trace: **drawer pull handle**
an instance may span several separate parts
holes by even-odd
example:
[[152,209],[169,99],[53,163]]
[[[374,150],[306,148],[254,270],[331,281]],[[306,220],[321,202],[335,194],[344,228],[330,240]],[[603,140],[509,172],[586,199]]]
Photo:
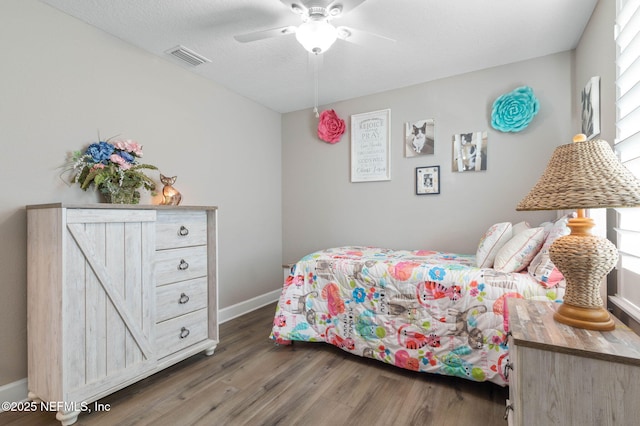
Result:
[[183,225],[182,225],[179,230],[178,234],[181,236],[187,236],[189,234],[189,230]]
[[180,335],[180,339],[183,339],[189,336],[190,332],[186,327],[182,327],[181,330]]
[[509,375],[509,370],[513,370],[513,364],[509,362],[508,361],[505,365],[504,370],[504,376],[508,381]]
[[179,301],[179,304],[186,304],[189,300],[190,299],[189,296],[184,293],[181,293]]
[[504,420],[508,420],[509,416],[509,412],[510,410],[513,411],[514,409],[513,404],[507,404],[506,407],[504,416]]
[[178,266],[178,270],[185,270],[189,268],[189,264],[183,259],[181,259],[179,264]]

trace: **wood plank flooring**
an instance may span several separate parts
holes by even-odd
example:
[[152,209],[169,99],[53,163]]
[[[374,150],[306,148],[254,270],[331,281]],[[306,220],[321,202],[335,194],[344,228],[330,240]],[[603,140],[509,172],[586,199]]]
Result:
[[[410,372],[377,361],[354,356],[328,344],[296,342],[293,346],[278,346],[268,339],[276,307],[272,304],[220,325],[221,341],[213,356],[197,355],[98,401],[109,406],[111,410],[80,414],[77,426],[145,425],[303,425],[307,426],[374,425],[507,425],[503,418],[508,390],[490,383],[478,383],[456,378]],[[0,413],[0,425],[59,425],[54,412],[19,413]]]

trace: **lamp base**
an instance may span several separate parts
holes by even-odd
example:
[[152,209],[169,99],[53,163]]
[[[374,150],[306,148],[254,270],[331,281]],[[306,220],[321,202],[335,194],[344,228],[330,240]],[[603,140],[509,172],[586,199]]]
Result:
[[617,262],[618,256],[616,247],[605,238],[593,236],[590,232],[594,225],[593,219],[584,217],[584,210],[578,210],[578,218],[573,218],[568,221],[568,226],[571,230],[571,234],[557,239],[551,246],[549,252],[551,260],[565,278],[566,284],[563,304],[559,307],[554,315],[555,320],[573,327],[603,331],[614,330],[614,322],[604,307],[603,301],[600,295],[600,287],[605,276],[610,272]]
[[558,308],[554,315],[554,319],[559,322],[573,327],[601,331],[610,331],[615,328],[615,324],[608,311],[603,308],[586,308],[574,306],[563,302]]

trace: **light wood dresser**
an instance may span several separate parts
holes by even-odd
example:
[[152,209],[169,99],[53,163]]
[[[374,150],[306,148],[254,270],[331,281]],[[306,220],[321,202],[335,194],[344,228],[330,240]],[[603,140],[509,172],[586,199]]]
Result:
[[509,341],[509,354],[511,370],[509,374],[509,400],[507,404],[508,425],[530,425],[541,426],[550,425],[575,426],[594,425],[640,425],[640,337],[614,317],[616,330],[603,332],[574,328],[555,321],[553,315],[556,304],[549,302],[528,301],[523,299],[508,299],[510,336]]
[[63,425],[74,424],[80,412],[91,410],[92,402],[199,352],[212,355],[218,343],[217,292],[217,211],[216,207],[114,205],[110,204],[80,205],[51,204],[27,206],[28,240],[27,258],[28,264],[27,274],[28,385],[30,400],[50,402]]

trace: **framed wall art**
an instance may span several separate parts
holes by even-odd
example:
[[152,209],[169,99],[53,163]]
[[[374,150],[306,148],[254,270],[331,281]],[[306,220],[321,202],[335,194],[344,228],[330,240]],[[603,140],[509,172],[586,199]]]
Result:
[[435,136],[435,126],[434,119],[425,119],[414,122],[405,122],[405,157],[414,157],[420,155],[434,154]]
[[429,166],[427,167],[416,167],[416,195],[440,194],[440,166]]
[[351,115],[351,182],[387,181],[391,179],[390,174],[390,109]]
[[586,135],[588,141],[600,134],[600,77],[596,76],[591,78],[587,83],[581,93],[581,99],[582,109],[581,113],[582,119],[582,133]]
[[471,132],[465,133],[455,134],[452,139],[453,154],[452,156],[453,160],[452,169],[455,172],[482,171],[487,170],[487,132]]

